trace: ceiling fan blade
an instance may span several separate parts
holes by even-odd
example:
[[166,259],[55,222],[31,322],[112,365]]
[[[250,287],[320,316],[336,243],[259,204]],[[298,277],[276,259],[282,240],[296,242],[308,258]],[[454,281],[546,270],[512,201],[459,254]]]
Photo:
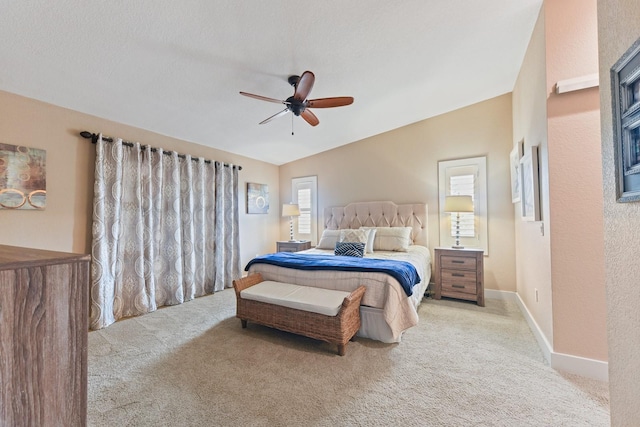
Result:
[[294,99],[301,102],[305,100],[310,92],[314,84],[315,78],[314,74],[310,71],[305,71],[300,77],[295,87]]
[[239,93],[242,95],[253,98],[265,101],[282,104],[288,104],[288,102],[281,100],[279,100],[262,96],[249,93],[240,91]]
[[317,117],[310,110],[306,109],[300,113],[300,116],[312,126],[315,126],[319,124],[319,121]]
[[264,124],[269,122],[274,119],[283,115],[289,112],[289,110],[288,108],[281,111],[266,119],[259,123],[260,124]]
[[307,107],[312,108],[327,108],[344,106],[349,105],[353,103],[354,99],[353,97],[333,97],[329,98],[323,98],[311,100],[307,100]]

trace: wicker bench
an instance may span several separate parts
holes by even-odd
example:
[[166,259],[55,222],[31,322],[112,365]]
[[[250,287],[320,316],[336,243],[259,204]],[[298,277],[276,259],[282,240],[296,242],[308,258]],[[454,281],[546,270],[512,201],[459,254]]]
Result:
[[[362,286],[350,293],[295,285],[269,281],[264,281],[260,274],[254,274],[233,281],[237,302],[237,317],[241,319],[242,328],[246,328],[248,320],[262,325],[324,341],[338,345],[338,355],[344,356],[347,342],[354,337],[361,325],[359,307],[366,288]],[[253,295],[242,292],[258,284],[262,286],[254,288]],[[259,301],[255,298],[266,300],[270,302]],[[330,313],[334,311],[338,311],[334,316]],[[334,303],[338,297],[338,304]]]

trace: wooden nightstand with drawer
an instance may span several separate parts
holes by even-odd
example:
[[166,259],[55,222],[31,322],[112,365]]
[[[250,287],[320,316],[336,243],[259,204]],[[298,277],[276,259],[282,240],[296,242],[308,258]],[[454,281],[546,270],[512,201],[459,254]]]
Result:
[[296,252],[312,248],[311,247],[311,242],[307,240],[308,241],[304,241],[299,240],[299,241],[276,241],[277,247],[277,252]]
[[462,249],[442,248],[435,248],[435,275],[434,298],[439,300],[442,297],[447,297],[472,301],[476,301],[479,306],[484,306],[483,250],[467,248]]

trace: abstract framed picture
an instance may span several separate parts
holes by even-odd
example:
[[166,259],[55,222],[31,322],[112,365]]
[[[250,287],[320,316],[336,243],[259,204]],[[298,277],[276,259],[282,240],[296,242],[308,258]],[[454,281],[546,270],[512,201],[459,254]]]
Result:
[[638,39],[622,56],[611,69],[613,134],[616,178],[616,198],[618,202],[631,202],[640,201],[640,39]]
[[520,160],[523,154],[524,140],[520,140],[513,149],[510,154],[510,166],[511,188],[511,195],[512,203],[520,202],[521,198],[521,187],[520,164]]
[[255,183],[247,183],[247,214],[264,214],[268,213],[269,207],[269,196],[268,185]]
[[27,210],[44,210],[46,203],[46,150],[8,144],[0,143],[0,209]]
[[527,147],[520,163],[521,177],[521,206],[522,220],[527,221],[540,221],[539,191],[538,155],[538,146]]

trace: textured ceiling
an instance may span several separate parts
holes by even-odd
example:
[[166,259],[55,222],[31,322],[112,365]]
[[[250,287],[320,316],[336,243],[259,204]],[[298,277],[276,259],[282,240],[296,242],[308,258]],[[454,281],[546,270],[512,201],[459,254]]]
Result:
[[[147,130],[280,165],[512,91],[542,0],[353,0],[349,1],[259,0],[91,0],[1,0],[0,11],[0,89]],[[294,93],[286,77],[311,69],[317,78],[309,98],[352,96],[356,99],[352,106],[313,110],[321,124],[311,128],[303,119],[289,114],[261,126],[257,123],[281,110],[283,106],[238,95],[239,90],[283,100]]]

